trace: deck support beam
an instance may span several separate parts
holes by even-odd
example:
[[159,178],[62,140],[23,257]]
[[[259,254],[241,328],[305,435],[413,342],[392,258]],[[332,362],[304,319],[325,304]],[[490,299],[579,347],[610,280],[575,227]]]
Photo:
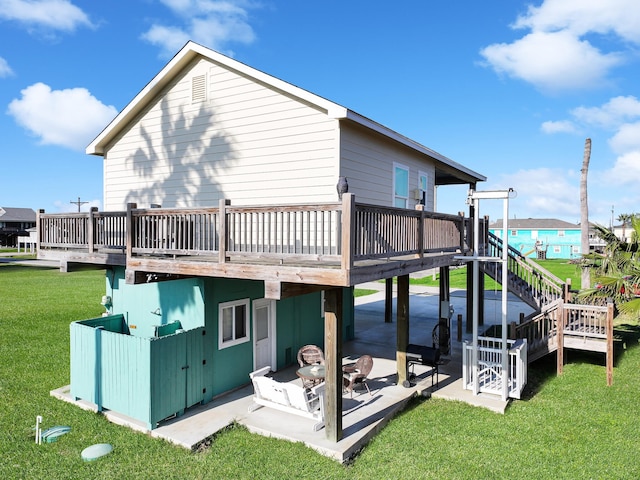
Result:
[[342,362],[342,354],[343,292],[343,288],[333,288],[325,291],[325,348],[326,394],[325,427],[327,439],[334,442],[340,441],[343,435],[342,422],[342,387],[343,383]]
[[397,385],[403,385],[408,380],[407,375],[407,362],[406,353],[409,340],[409,275],[403,275],[398,277],[397,282],[397,339],[397,350],[396,354],[397,370]]
[[385,278],[385,314],[384,319],[385,323],[392,323],[392,316],[393,294],[393,278]]

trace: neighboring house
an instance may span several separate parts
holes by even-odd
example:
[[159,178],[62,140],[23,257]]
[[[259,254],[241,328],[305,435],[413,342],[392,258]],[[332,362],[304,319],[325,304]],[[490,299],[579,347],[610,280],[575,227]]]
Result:
[[619,225],[615,225],[612,227],[612,231],[617,238],[624,242],[629,243],[631,242],[634,230],[632,226],[631,221],[626,222]]
[[[523,256],[535,259],[551,259],[555,258],[568,259],[580,257],[581,253],[581,230],[579,225],[556,219],[530,219],[509,219],[507,224],[508,228],[508,244],[520,252]],[[502,218],[489,225],[489,231],[501,239],[502,233]]]
[[[485,177],[355,112],[201,46],[190,42],[164,67],[87,148],[87,153],[104,157],[104,211],[84,214],[39,214],[39,258],[59,259],[63,267],[76,261],[106,266],[105,317],[73,323],[71,336],[71,395],[144,421],[150,429],[166,417],[248,383],[250,372],[268,364],[274,371],[295,363],[297,350],[308,342],[324,346],[327,363],[327,435],[336,440],[342,435],[337,417],[341,412],[341,343],[354,337],[352,287],[365,281],[406,277],[398,296],[408,301],[408,275],[412,272],[458,264],[457,256],[468,253],[471,222],[463,217],[432,212],[436,185],[463,184],[473,188]],[[335,190],[341,176],[348,180],[348,193],[341,195]],[[408,337],[408,318],[401,317],[397,329]],[[399,367],[400,381],[407,373]]]
[[34,225],[34,227],[27,229],[26,233],[29,235],[24,235],[18,236],[17,244],[18,252],[20,252],[20,249],[23,248],[25,252],[35,253],[37,245],[37,229]]
[[33,209],[27,208],[22,208],[0,207],[0,246],[11,247],[17,247],[18,237],[28,235],[27,230],[36,226],[36,213]]

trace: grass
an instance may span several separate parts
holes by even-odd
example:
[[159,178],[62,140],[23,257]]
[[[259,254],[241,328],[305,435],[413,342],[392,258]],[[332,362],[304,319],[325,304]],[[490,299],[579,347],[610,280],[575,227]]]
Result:
[[[276,478],[348,479],[509,478],[515,479],[640,478],[640,416],[636,415],[640,389],[640,331],[636,324],[623,325],[616,333],[624,338],[624,348],[617,357],[613,387],[606,387],[603,356],[569,353],[563,376],[556,377],[553,355],[530,366],[525,400],[515,402],[501,415],[460,403],[422,398],[388,424],[349,466],[340,465],[299,444],[258,436],[236,426],[218,434],[205,449],[195,453],[108,422],[102,417],[49,397],[50,390],[69,383],[69,322],[101,314],[100,298],[104,291],[103,271],[85,270],[66,274],[50,269],[0,265],[0,445],[0,477],[4,479],[112,479],[193,479],[208,478],[235,479]],[[50,444],[34,445],[32,428],[37,414],[44,417],[43,427],[71,425],[72,431]],[[80,452],[89,445],[106,442],[115,446],[112,454],[88,464],[80,459]]]
[[[574,288],[580,288],[580,272],[576,265],[570,263],[565,259],[550,259],[548,260],[540,260],[536,261],[540,266],[552,273],[563,281],[570,277]],[[462,289],[466,289],[466,267],[450,269],[450,284],[451,288]],[[435,280],[432,275],[416,279],[411,278],[410,282],[414,284],[437,287],[439,284],[439,274],[436,274]],[[485,290],[501,290],[501,286],[485,275]]]

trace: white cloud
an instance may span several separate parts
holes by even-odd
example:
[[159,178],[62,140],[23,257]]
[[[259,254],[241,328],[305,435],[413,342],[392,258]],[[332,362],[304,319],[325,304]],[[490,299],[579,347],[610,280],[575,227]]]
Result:
[[91,95],[89,91],[84,88],[78,88],[59,90],[52,90],[48,85],[41,83],[36,83],[21,91],[22,98],[12,100],[9,105],[7,113],[14,117],[17,123],[39,138],[42,144],[57,145],[84,152],[85,147],[117,113],[115,107],[105,105]]
[[518,213],[518,217],[545,218],[563,218],[575,216],[579,217],[580,213],[579,186],[575,183],[570,181],[575,178],[575,172],[549,168],[540,168],[536,169],[522,169],[512,174],[506,174],[499,177],[498,184],[492,184],[488,190],[512,188],[516,191],[516,197],[510,201],[510,210]]
[[640,122],[635,123],[628,123],[620,126],[616,133],[609,140],[609,144],[613,151],[618,154],[627,154],[634,151],[640,152]]
[[543,90],[553,92],[562,90],[592,88],[603,83],[609,70],[620,63],[622,59],[617,53],[603,54],[586,41],[582,41],[565,31],[551,33],[543,32],[534,32],[510,44],[501,43],[488,46],[480,52],[496,72],[526,81]]
[[525,14],[518,17],[512,26],[515,29],[526,29],[530,32],[510,43],[498,43],[487,46],[479,53],[496,72],[524,80],[543,90],[552,92],[590,88],[598,88],[607,83],[610,71],[630,58],[635,57],[634,46],[640,44],[640,11],[636,0],[609,0],[605,2],[598,0],[544,0],[540,6],[530,6]]
[[575,124],[570,121],[567,120],[563,121],[547,121],[543,122],[541,126],[541,130],[545,133],[551,134],[558,133],[578,133],[578,130]]
[[42,27],[57,31],[74,32],[78,26],[93,27],[92,23],[86,13],[68,0],[0,0],[0,19],[19,22],[31,27]]
[[6,60],[4,58],[0,57],[0,78],[8,77],[9,76],[13,75],[13,71]]
[[172,55],[190,39],[205,46],[222,51],[227,43],[234,42],[249,44],[255,40],[255,34],[248,21],[248,9],[256,6],[251,2],[241,0],[229,1],[203,0],[161,0],[179,19],[180,24],[171,26],[155,24],[141,36],[148,42],[161,47],[164,55]]
[[635,96],[619,96],[611,99],[606,103],[599,107],[577,107],[570,112],[572,116],[582,123],[597,126],[604,128],[611,128],[619,126],[622,123],[640,117],[640,102]]
[[538,7],[530,6],[526,15],[519,16],[514,25],[514,28],[529,28],[533,31],[551,31],[568,30],[579,37],[588,33],[608,34],[612,33],[627,41],[640,44],[640,11],[637,0],[570,0],[546,0]]
[[627,185],[636,186],[640,181],[640,149],[637,149],[619,156],[616,160],[612,168],[605,172],[603,180],[614,186]]

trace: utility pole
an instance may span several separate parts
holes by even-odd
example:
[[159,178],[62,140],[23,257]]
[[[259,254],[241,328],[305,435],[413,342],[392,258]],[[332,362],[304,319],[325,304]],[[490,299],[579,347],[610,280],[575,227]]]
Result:
[[81,210],[81,205],[89,203],[88,201],[80,201],[80,197],[78,197],[77,201],[70,201],[71,204],[76,204],[78,208],[78,212],[82,211]]

